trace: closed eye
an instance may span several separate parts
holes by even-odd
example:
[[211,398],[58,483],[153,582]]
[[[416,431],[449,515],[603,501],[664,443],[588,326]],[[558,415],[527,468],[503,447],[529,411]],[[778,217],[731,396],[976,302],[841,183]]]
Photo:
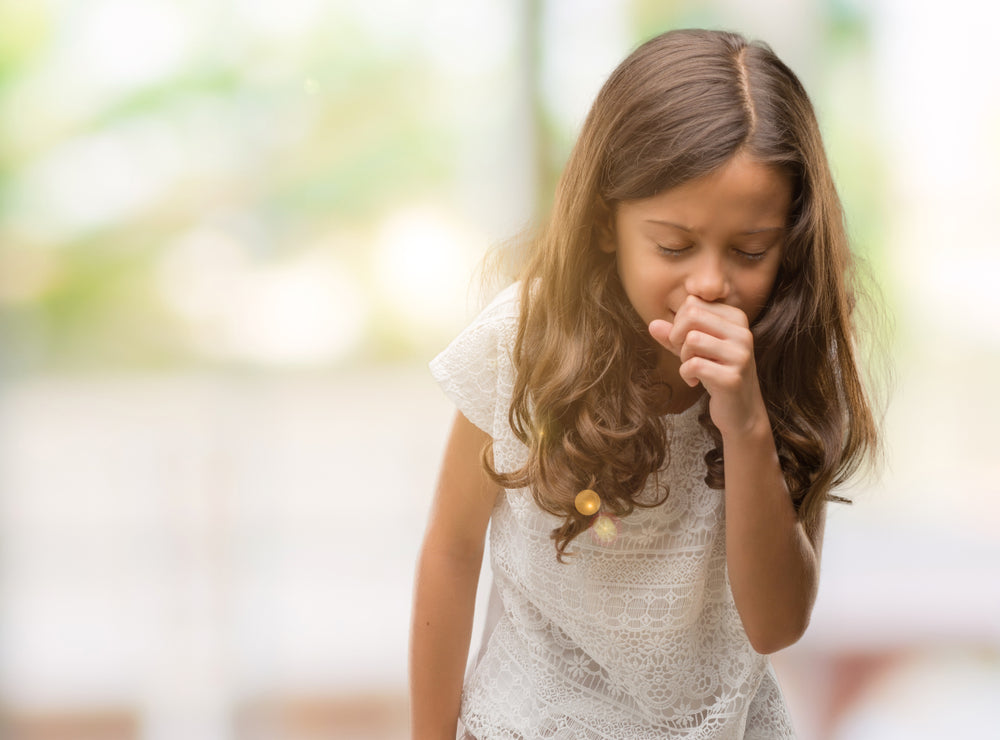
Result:
[[756,252],[752,252],[738,249],[734,249],[735,253],[743,259],[750,261],[758,261],[763,259],[767,254],[767,250]]
[[691,246],[679,247],[667,247],[656,243],[656,247],[658,251],[665,255],[673,257],[679,256],[691,249]]

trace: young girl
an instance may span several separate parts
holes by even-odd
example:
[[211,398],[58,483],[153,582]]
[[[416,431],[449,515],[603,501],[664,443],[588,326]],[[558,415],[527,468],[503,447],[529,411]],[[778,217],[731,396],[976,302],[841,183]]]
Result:
[[[411,651],[413,737],[534,738],[792,738],[786,707],[765,655],[794,643],[805,631],[816,595],[825,506],[833,491],[876,447],[875,425],[854,355],[851,260],[838,201],[811,105],[798,79],[767,47],[724,32],[676,31],[652,39],[626,59],[601,89],[563,174],[551,217],[517,283],[506,290],[431,364],[433,374],[458,407],[418,568]],[[483,648],[463,685],[477,580],[489,523],[494,587]]]

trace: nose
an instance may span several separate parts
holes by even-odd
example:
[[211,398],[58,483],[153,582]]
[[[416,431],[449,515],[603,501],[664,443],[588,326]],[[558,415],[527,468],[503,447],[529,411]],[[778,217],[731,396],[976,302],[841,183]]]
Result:
[[685,282],[686,292],[709,302],[721,301],[728,297],[730,289],[730,282],[722,256],[706,250],[692,262],[692,266]]

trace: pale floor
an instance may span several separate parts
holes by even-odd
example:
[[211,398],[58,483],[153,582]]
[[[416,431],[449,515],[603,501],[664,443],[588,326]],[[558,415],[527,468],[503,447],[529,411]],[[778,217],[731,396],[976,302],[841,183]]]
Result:
[[[412,572],[451,410],[423,368],[370,370],[336,377],[37,378],[0,388],[0,715],[4,737],[177,740],[406,737],[405,657]],[[858,740],[982,735],[1000,680],[1000,546],[984,527],[959,528],[951,520],[910,513],[890,518],[891,475],[883,493],[866,492],[855,506],[831,513],[820,598],[808,637],[775,660],[802,736]],[[906,445],[914,432],[904,428],[896,437]]]

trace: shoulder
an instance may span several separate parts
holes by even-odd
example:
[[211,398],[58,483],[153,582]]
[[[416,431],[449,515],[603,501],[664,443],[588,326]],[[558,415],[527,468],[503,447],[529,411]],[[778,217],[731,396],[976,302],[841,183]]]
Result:
[[458,349],[463,348],[478,355],[485,352],[487,357],[499,351],[511,349],[516,335],[521,311],[522,283],[516,282],[502,289],[457,336],[449,346]]
[[502,428],[501,422],[506,416],[514,383],[512,352],[516,340],[520,311],[521,283],[514,283],[500,292],[479,314],[429,365],[431,374],[464,415],[477,426],[495,438]]
[[515,322],[519,319],[522,294],[522,283],[518,281],[509,285],[500,291],[481,312],[473,324],[480,323],[497,323],[501,324]]

